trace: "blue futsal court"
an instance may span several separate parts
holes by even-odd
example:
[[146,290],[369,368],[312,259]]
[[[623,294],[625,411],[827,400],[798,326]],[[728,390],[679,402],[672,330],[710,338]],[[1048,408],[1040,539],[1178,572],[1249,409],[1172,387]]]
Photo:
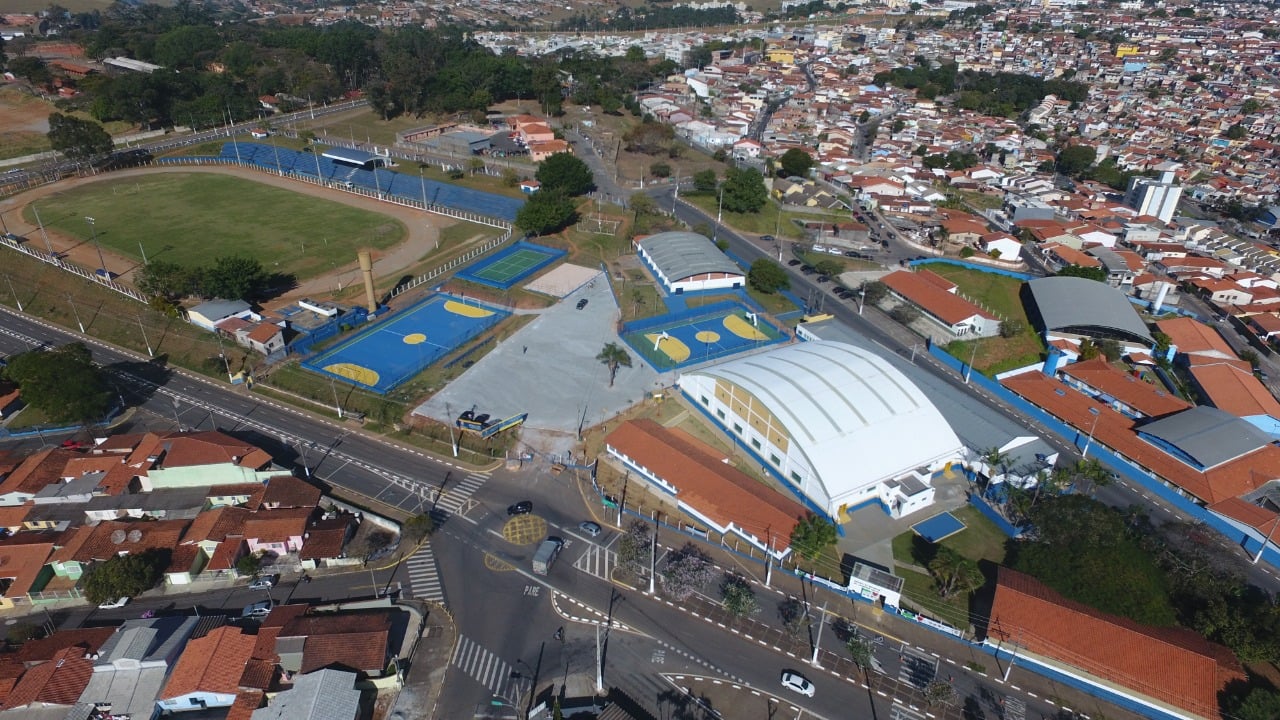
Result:
[[[257,166],[265,170],[309,176],[336,183],[347,182],[365,189],[397,196],[410,200],[489,216],[512,222],[525,201],[519,199],[422,178],[419,174],[404,174],[386,169],[368,170],[337,163],[320,153],[300,152],[272,145],[247,142],[224,143],[218,161],[236,160]],[[159,158],[156,163],[188,164],[191,158]]]
[[929,543],[937,543],[966,529],[966,525],[949,512],[943,512],[913,525],[911,529]]
[[386,320],[377,323],[336,346],[302,363],[308,369],[384,394],[499,322],[510,313],[466,299],[458,299],[442,294],[436,294]]

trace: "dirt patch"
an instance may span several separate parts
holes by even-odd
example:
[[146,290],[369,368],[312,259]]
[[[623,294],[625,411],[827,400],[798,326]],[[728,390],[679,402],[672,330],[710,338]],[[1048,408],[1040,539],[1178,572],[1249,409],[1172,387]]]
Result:
[[[405,241],[384,251],[373,251],[375,278],[392,277],[418,262],[438,247],[441,228],[458,223],[451,219],[341,191],[293,181],[269,174],[228,167],[174,166],[134,169],[103,175],[72,179],[34,189],[26,193],[0,201],[0,212],[9,231],[26,238],[46,250],[45,239],[55,252],[64,253],[70,261],[88,269],[100,266],[97,251],[92,244],[47,230],[42,237],[39,228],[24,221],[22,209],[54,192],[108,178],[114,179],[158,173],[210,172],[235,176],[389,216],[403,223],[408,231]],[[285,305],[297,298],[332,294],[339,286],[346,286],[359,280],[358,264],[353,261],[326,274],[303,282],[291,292],[271,303]],[[135,259],[104,251],[103,258],[107,267],[125,282],[132,282],[140,265]]]

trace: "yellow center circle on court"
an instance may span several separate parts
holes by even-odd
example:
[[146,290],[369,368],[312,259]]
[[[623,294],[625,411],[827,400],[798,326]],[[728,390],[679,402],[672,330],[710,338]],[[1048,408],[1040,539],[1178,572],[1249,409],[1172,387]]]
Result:
[[423,343],[427,339],[425,334],[419,333],[412,333],[403,337],[402,341],[406,344],[414,345]]
[[704,330],[696,333],[696,339],[701,342],[706,343],[711,343],[718,342],[720,338],[719,334],[713,331]]

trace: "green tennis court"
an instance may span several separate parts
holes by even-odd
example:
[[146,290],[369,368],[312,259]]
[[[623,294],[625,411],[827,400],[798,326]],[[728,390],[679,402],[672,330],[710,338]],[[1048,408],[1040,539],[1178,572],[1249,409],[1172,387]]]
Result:
[[546,255],[540,252],[524,248],[520,248],[511,254],[497,260],[474,274],[477,277],[496,283],[503,284],[525,273],[545,261]]
[[566,251],[554,248],[550,248],[523,241],[519,241],[514,245],[495,255],[468,266],[457,274],[459,278],[505,290],[544,267],[554,262],[565,255]]

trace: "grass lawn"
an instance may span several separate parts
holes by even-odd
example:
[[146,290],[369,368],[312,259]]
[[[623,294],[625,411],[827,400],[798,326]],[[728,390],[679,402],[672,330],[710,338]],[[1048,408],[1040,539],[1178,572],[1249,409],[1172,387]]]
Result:
[[1043,357],[1045,349],[1042,339],[1036,334],[1029,321],[1019,294],[1023,283],[1017,279],[997,274],[944,264],[928,264],[926,268],[955,283],[962,294],[1002,318],[1021,322],[1024,328],[1022,333],[1012,338],[993,337],[966,341],[955,341],[947,345],[948,352],[966,362],[973,356],[975,369],[985,374],[991,375],[1035,363]]
[[966,203],[977,210],[998,209],[1003,205],[1003,200],[999,195],[984,193],[978,191],[964,190],[955,190],[954,192]]
[[[999,564],[1004,559],[1006,537],[992,522],[971,506],[965,506],[951,513],[967,526],[964,530],[943,540],[941,545],[950,548],[969,560],[976,562],[984,560]],[[911,604],[961,628],[968,625],[967,599],[963,594],[946,601],[939,597],[931,576],[908,567],[899,566],[894,573],[907,579],[904,598],[910,598]],[[892,538],[894,560],[904,565],[924,566],[912,555],[917,536],[911,530]]]
[[[762,235],[773,235],[791,239],[801,239],[805,237],[803,230],[793,221],[820,221],[849,220],[849,214],[795,213],[781,210],[779,204],[771,200],[757,213],[736,213],[725,210],[723,214],[723,221],[725,225],[741,232]],[[714,218],[718,211],[718,197],[712,194],[701,195],[689,194],[682,194],[681,198],[687,200]]]
[[[380,214],[233,177],[201,173],[159,175],[91,183],[49,196],[38,204],[45,225],[83,241],[91,240],[93,230],[84,217],[94,217],[97,241],[121,255],[141,260],[140,243],[149,260],[166,260],[186,266],[207,265],[220,256],[239,254],[259,258],[269,271],[293,273],[301,280],[327,271],[336,263],[348,263],[361,247],[387,248],[403,240],[406,230],[400,222]],[[29,222],[35,217],[28,207]]]

